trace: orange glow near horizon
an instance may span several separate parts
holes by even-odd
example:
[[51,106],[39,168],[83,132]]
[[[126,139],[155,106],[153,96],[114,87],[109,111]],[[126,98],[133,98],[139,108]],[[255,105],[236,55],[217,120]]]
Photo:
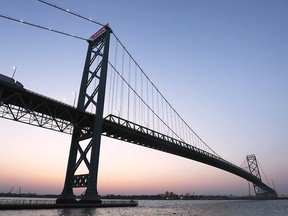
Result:
[[[200,193],[208,188],[207,185],[217,185],[217,181],[224,182],[229,180],[221,180],[222,172],[217,169],[189,160],[164,153],[123,142],[119,142],[112,139],[103,138],[101,147],[98,186],[98,190],[99,194],[154,194],[163,193],[166,191],[172,191],[176,193],[191,193],[195,192]],[[28,144],[24,151],[15,151],[20,145],[24,144],[18,140],[28,139],[29,135],[23,135],[25,131],[9,141],[14,144],[3,146],[6,150],[6,154],[1,157],[1,188],[3,192],[8,192],[13,186],[16,188],[21,187],[23,192],[52,193],[60,194],[63,188],[70,142],[69,137],[48,131],[46,133],[50,134],[51,140],[45,141],[45,146],[39,146],[39,138],[35,139]],[[65,154],[61,155],[54,150],[61,144],[55,144],[54,139],[60,139],[62,143],[60,149],[64,147]],[[215,172],[216,179],[208,179],[211,173]],[[224,190],[220,186],[219,191]],[[48,146],[47,143],[53,143]]]
[[[98,180],[98,192],[103,195],[108,194],[157,194],[169,191],[180,194],[190,193],[201,194],[237,194],[244,195],[248,194],[248,189],[247,182],[239,177],[216,168],[200,163],[180,157],[146,148],[140,146],[103,137],[101,147]],[[17,136],[12,136],[8,133],[2,135],[2,150],[6,153],[1,155],[0,161],[1,179],[0,192],[8,192],[13,186],[17,188],[21,187],[22,192],[26,193],[59,194],[62,192],[66,170],[68,154],[70,146],[70,136],[65,135],[47,130],[37,129],[44,136],[49,136],[50,140],[42,140],[41,136],[37,136],[31,137],[31,135],[25,125],[21,124],[22,131],[17,132]],[[0,121],[5,121],[5,125],[9,125],[13,126],[14,122],[0,119]],[[82,193],[83,189],[75,189],[76,194]],[[21,148],[25,144],[25,149]]]

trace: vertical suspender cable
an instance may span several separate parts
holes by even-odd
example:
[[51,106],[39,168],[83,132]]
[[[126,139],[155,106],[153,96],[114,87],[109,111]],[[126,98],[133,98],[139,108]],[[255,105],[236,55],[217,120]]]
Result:
[[[181,135],[183,138],[183,125],[189,129],[190,133],[188,133],[189,137],[193,136],[192,137],[193,142],[197,143],[198,145],[202,145],[207,148],[213,153],[218,156],[201,138],[197,135],[181,117],[164,97],[144,72],[138,64],[127,50],[114,33],[112,33],[116,39],[116,46],[115,63],[113,71],[115,71],[114,75],[112,78],[112,84],[110,85],[113,89],[111,95],[112,96],[111,101],[112,101],[111,106],[111,111],[114,109],[113,104],[115,100],[115,109],[117,109],[118,104],[118,100],[117,94],[114,101],[115,94],[119,93],[118,84],[118,79],[116,85],[116,91],[115,88],[115,81],[117,57],[117,47],[118,41],[130,58],[135,64],[135,71],[137,71],[137,66],[148,81],[156,90],[166,103],[167,118],[165,122],[164,117],[160,118],[159,116],[159,112],[155,113],[154,108],[154,89],[152,92],[152,98],[149,102],[149,93],[147,90],[147,103],[146,101],[147,110],[148,124],[150,119],[150,111],[153,116],[153,126],[154,122],[155,114],[167,128],[167,130],[177,137],[180,137],[175,134],[175,129],[178,132],[182,131]],[[64,35],[72,37],[83,40],[87,40],[86,39],[62,32],[41,26],[30,23],[24,21],[1,15],[0,17],[11,20],[23,23],[24,24],[43,29],[51,31]],[[75,13],[67,9],[64,9],[60,7],[43,0],[37,0],[40,2],[58,9],[70,14],[86,20],[87,21],[103,26],[103,24],[97,22]],[[169,122],[169,113],[172,118],[172,110],[178,119],[178,121],[171,118]],[[137,74],[135,74],[135,89],[137,93]],[[135,112],[134,116],[136,121],[136,114],[137,104],[135,106]],[[120,107],[120,110],[118,111],[119,115],[123,108]],[[171,126],[169,127],[168,123],[171,122]],[[152,101],[152,111],[150,106]],[[173,125],[173,121],[175,121],[176,125]],[[140,110],[139,113],[145,113]],[[142,99],[138,100],[141,101],[145,103]],[[128,95],[130,95],[130,91],[129,89]],[[136,104],[136,96],[134,102]],[[162,116],[165,116],[164,111]],[[183,124],[181,126],[180,120]],[[124,93],[124,88],[122,93],[120,94]],[[130,97],[129,100],[128,105],[130,102]],[[167,109],[169,105],[169,110]]]
[[[105,26],[104,25],[91,19],[89,19],[76,13],[70,11],[70,10],[57,6],[56,5],[43,0],[37,0],[40,2],[58,9],[70,14],[86,20],[87,21],[103,26]],[[213,152],[215,154],[219,156],[219,155],[214,152],[196,133],[190,128],[187,124],[179,115],[171,106],[165,98],[163,97],[167,103],[168,103],[172,110],[174,110],[176,114],[184,123],[192,132],[195,136],[195,138],[199,139],[199,143],[200,142]],[[114,33],[113,34],[123,47],[127,53],[132,59],[146,77],[156,89],[159,93],[162,97],[162,95],[150,80],[144,72],[138,65],[136,61],[134,60],[130,54],[119,40]],[[49,28],[44,28],[40,26],[37,26],[33,24],[30,25],[34,26],[39,27],[48,30],[52,30]],[[1,16],[1,17],[9,19],[16,21],[19,21],[5,16]],[[73,35],[69,35],[62,32],[56,31],[55,32],[63,34],[74,37]],[[26,24],[31,24],[22,21],[20,21]],[[75,38],[82,39],[84,38],[77,37]],[[149,104],[149,101],[146,102]],[[149,115],[148,116],[149,118]]]
[[[137,100],[136,94],[134,94],[134,122],[137,122],[136,115],[137,109],[136,104],[137,106],[136,98]],[[137,66],[135,63],[134,81],[134,90],[136,93],[137,78]]]
[[[124,115],[123,114],[123,110],[124,98],[124,81],[125,80],[121,79],[121,88],[120,103],[120,116]],[[124,59],[125,55],[124,50],[123,48],[122,57],[122,67],[121,76],[124,77]]]
[[[160,116],[159,109],[159,99],[158,95],[159,95],[157,91],[156,93],[156,95],[157,99],[156,97],[157,105],[157,115]],[[158,124],[157,126],[157,130],[160,131],[160,122],[161,121],[157,120]]]
[[[146,79],[146,86],[147,96],[146,94],[147,98],[147,102],[148,106],[150,106],[149,103],[149,92],[148,79]],[[150,120],[150,116],[149,109],[147,106],[147,127],[149,127]]]
[[[112,113],[116,110],[114,109],[118,109],[117,108],[116,104],[117,105],[116,103],[114,107],[115,100],[114,99],[116,93],[115,92],[115,81],[116,73],[113,73],[113,86],[112,97],[111,101],[112,99],[112,107],[114,110],[113,109],[111,113]],[[116,66],[117,58],[117,50],[118,42],[116,39],[115,52],[114,67],[113,69],[114,69],[114,72],[115,70],[114,68],[117,67]],[[117,93],[117,88],[116,91]]]
[[[128,86],[128,99],[127,104],[128,102],[127,106],[128,104],[127,113],[127,119],[130,120],[129,115],[130,117],[129,113],[130,109],[130,89]],[[129,85],[131,84],[130,82],[131,76],[130,78],[131,74],[131,59],[129,56],[128,74],[128,81]]]
[[[154,93],[153,86],[151,86],[152,90],[151,89],[152,93],[151,91],[152,95],[152,99],[151,97],[152,101],[152,110],[154,110]],[[155,130],[155,124],[154,126],[155,122],[154,124],[154,118],[155,116],[152,112],[152,118],[153,126],[153,130]]]
[[[141,105],[142,103],[140,111],[141,115],[141,119],[140,124],[141,122],[144,126],[145,118],[145,110],[144,112],[145,108],[145,106],[142,102]],[[141,73],[141,94],[140,95],[142,99],[143,97],[143,73]]]

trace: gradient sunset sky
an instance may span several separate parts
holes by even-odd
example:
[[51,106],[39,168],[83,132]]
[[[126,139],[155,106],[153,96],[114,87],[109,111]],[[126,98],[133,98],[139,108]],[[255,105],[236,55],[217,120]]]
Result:
[[[255,154],[269,182],[273,181],[278,193],[288,194],[288,65],[288,0],[238,0],[147,0],[143,1],[137,0],[51,0],[53,3],[105,24],[109,23],[114,32],[158,88],[193,130],[221,156],[237,165],[241,165],[247,154]],[[171,191],[176,193],[215,194],[230,194],[245,195],[249,193],[247,181],[224,171],[187,159],[103,137],[101,146],[98,190],[99,194],[156,194]],[[67,37],[0,18],[0,73],[9,76],[13,74],[13,66],[17,66],[15,77],[28,89],[58,100],[65,98],[65,102],[72,105],[74,100],[73,91],[78,93],[87,47],[87,42]],[[22,192],[45,193],[61,193],[64,181],[71,137],[68,135],[31,126],[0,118],[0,192],[7,192],[14,186],[14,193],[20,186]],[[35,0],[0,0],[0,14],[20,19],[87,38],[101,27],[52,8]]]

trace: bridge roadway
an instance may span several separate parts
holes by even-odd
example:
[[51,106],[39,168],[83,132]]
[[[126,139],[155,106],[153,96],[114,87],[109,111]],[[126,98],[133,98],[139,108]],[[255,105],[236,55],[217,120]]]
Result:
[[[53,130],[71,134],[74,126],[79,127],[83,130],[89,132],[93,126],[94,114],[86,112],[81,112],[74,107],[28,90],[11,84],[0,81],[0,117]],[[243,178],[251,182],[268,193],[271,196],[276,196],[276,192],[258,178],[247,171],[227,161],[220,157],[188,144],[132,122],[113,115],[108,115],[104,120],[103,125],[102,134],[109,137],[139,145],[161,151],[176,155],[210,165],[234,174]]]

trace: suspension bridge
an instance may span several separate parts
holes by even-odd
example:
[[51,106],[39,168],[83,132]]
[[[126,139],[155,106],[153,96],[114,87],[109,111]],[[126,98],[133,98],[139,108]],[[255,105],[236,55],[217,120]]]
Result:
[[[61,102],[29,90],[12,79],[0,79],[0,117],[60,132],[71,134],[71,143],[65,181],[62,193],[57,202],[62,203],[72,203],[77,201],[72,189],[79,188],[84,188],[85,192],[79,202],[94,203],[100,202],[97,187],[97,182],[101,137],[104,136],[179,156],[203,163],[226,171],[252,182],[254,186],[255,196],[263,198],[273,198],[277,196],[276,191],[262,181],[258,164],[255,155],[248,155],[246,159],[248,170],[240,167],[224,159],[201,139],[171,105],[142,69],[109,26],[101,24],[101,29],[87,39],[88,46],[77,103],[76,107]],[[51,31],[51,29],[1,15],[1,17]],[[49,3],[41,1],[46,4],[92,22],[94,21]],[[60,31],[52,30],[57,33],[64,34]],[[85,167],[85,173],[79,167]],[[83,40],[80,36],[75,38]],[[66,36],[73,36],[65,33]]]

